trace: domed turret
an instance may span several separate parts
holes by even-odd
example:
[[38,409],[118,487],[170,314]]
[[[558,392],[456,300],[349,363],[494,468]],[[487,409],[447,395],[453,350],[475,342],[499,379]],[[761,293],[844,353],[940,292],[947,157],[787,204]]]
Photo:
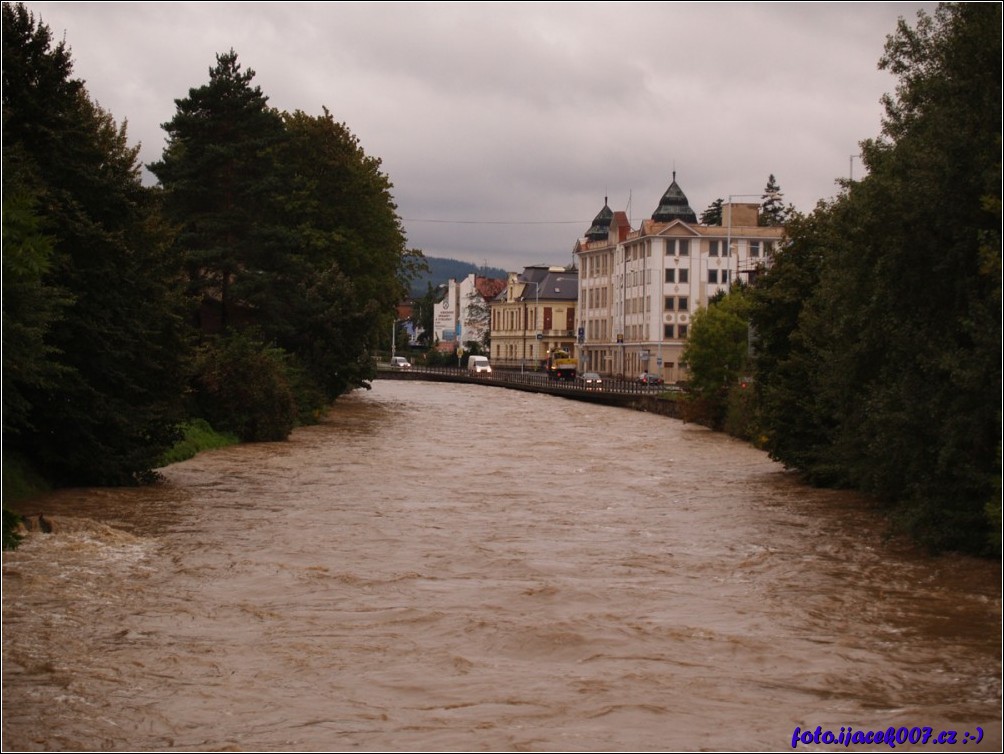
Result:
[[690,223],[697,223],[697,218],[695,212],[689,205],[688,199],[676,182],[676,175],[674,170],[672,183],[664,194],[657,209],[652,216],[653,221],[664,223],[679,220]]
[[600,241],[607,240],[609,235],[609,229],[613,219],[613,214],[608,205],[607,197],[605,197],[605,202],[603,207],[594,219],[592,225],[584,236],[590,241]]

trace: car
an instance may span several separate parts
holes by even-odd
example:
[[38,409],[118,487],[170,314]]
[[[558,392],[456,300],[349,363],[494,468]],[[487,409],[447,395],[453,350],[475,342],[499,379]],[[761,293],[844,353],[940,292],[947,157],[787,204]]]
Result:
[[579,375],[578,380],[583,387],[588,390],[601,390],[603,381],[601,376],[595,372],[585,372]]
[[664,385],[664,380],[657,375],[645,372],[638,378],[638,382],[643,385]]
[[404,369],[411,368],[412,365],[403,357],[399,356],[391,357],[390,364],[391,368],[397,368]]

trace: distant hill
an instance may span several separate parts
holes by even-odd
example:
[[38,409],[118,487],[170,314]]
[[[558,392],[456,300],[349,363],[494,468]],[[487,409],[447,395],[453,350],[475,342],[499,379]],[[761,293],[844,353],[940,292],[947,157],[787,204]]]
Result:
[[484,267],[467,262],[453,259],[432,257],[425,257],[429,267],[429,272],[423,274],[410,283],[410,292],[413,297],[418,297],[424,295],[429,284],[434,287],[446,282],[450,279],[462,280],[472,273],[491,278],[507,279],[507,272],[503,269],[491,267]]

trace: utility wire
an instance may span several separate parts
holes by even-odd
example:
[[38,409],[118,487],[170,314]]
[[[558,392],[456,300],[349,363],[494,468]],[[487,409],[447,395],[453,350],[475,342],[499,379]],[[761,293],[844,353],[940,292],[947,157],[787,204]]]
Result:
[[418,218],[400,218],[404,222],[412,222],[446,224],[483,225],[542,225],[587,224],[592,221],[573,220],[561,221],[499,221],[477,220],[454,220],[440,219]]

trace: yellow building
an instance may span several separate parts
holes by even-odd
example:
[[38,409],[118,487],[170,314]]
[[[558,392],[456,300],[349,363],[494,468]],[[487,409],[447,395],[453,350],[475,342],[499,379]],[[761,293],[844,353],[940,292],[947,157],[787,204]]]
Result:
[[573,267],[552,267],[539,265],[525,268],[523,273],[509,272],[506,289],[491,303],[491,360],[494,365],[502,367],[533,369],[541,366],[550,350],[558,348],[573,352],[576,334],[576,309],[578,294],[578,270]]

